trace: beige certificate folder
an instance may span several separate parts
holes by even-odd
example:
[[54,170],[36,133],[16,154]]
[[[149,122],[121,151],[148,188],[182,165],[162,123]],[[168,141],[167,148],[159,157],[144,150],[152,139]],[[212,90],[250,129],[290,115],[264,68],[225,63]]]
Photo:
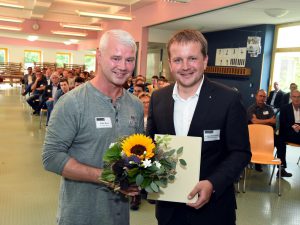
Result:
[[[179,157],[185,160],[187,164],[186,166],[182,166],[178,161],[176,168],[177,173],[173,182],[168,183],[167,188],[160,188],[161,191],[158,193],[149,193],[147,198],[150,199],[155,200],[186,203],[189,202],[194,202],[197,200],[197,196],[191,200],[187,199],[188,195],[199,181],[200,170],[201,154],[201,147],[202,139],[201,137],[181,136],[167,135],[172,138],[170,145],[172,149],[177,149],[183,146],[183,154]],[[163,136],[162,134],[158,136]]]

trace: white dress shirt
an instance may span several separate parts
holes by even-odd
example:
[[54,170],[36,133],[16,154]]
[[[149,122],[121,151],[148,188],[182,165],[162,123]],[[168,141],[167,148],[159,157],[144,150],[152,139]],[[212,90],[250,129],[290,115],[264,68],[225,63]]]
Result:
[[295,123],[300,123],[300,109],[298,108],[299,109],[295,109],[294,105],[293,107],[294,116],[295,120]]
[[175,83],[172,96],[175,102],[174,103],[174,124],[176,135],[181,136],[187,136],[194,113],[198,100],[201,88],[203,83],[203,78],[195,94],[187,99],[186,100],[180,97],[179,93],[178,92],[178,87],[177,82]]

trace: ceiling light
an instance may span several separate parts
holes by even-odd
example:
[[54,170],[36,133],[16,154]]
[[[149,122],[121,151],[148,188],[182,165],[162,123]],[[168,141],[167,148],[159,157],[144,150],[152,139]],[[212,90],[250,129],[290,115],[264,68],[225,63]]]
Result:
[[64,41],[64,44],[67,45],[71,45],[72,44],[71,41]]
[[73,44],[77,44],[79,41],[80,40],[74,39],[70,39],[69,41]]
[[0,17],[0,21],[13,22],[18,23],[22,23],[24,20],[23,19],[15,18],[4,17]]
[[38,36],[30,35],[27,37],[28,42],[29,41],[36,41],[39,37]]
[[8,30],[19,31],[23,29],[21,27],[17,27],[9,26],[0,25],[0,29],[4,30]]
[[289,11],[287,9],[277,8],[268,8],[270,9],[265,9],[264,12],[268,15],[275,18],[279,18],[284,16],[288,14]]
[[54,34],[63,35],[73,36],[77,36],[84,37],[88,35],[85,33],[74,32],[60,31],[50,31]]
[[97,31],[104,30],[99,26],[84,25],[78,24],[61,24],[62,27],[69,28],[81,29],[88,30],[93,30]]
[[130,21],[132,20],[132,17],[130,16],[114,15],[110,14],[96,13],[88,12],[84,12],[78,11],[78,13],[80,16],[95,17],[111,19],[123,20]]
[[20,5],[6,3],[0,2],[0,7],[4,7],[15,8],[24,9],[24,6]]

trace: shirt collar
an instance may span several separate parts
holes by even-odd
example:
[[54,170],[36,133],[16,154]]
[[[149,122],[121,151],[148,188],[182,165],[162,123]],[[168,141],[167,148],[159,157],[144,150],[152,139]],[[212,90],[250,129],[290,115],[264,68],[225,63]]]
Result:
[[[182,99],[178,92],[178,86],[177,81],[174,86],[172,95],[174,100]],[[203,77],[201,81],[197,90],[194,95],[189,97],[187,100],[188,100],[195,97],[199,97],[200,93],[203,83],[204,79],[204,74]]]

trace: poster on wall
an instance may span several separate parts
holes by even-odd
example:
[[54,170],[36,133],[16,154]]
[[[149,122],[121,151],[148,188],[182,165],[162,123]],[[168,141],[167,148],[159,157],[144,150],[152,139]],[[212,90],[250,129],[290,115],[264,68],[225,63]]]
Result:
[[247,50],[246,52],[246,47],[243,47],[239,48],[230,48],[218,49],[216,50],[215,65],[218,66],[228,66],[241,67],[245,67],[246,61],[246,56]]
[[255,36],[248,36],[247,45],[247,51],[250,55],[250,57],[257,57],[261,52],[261,37]]

